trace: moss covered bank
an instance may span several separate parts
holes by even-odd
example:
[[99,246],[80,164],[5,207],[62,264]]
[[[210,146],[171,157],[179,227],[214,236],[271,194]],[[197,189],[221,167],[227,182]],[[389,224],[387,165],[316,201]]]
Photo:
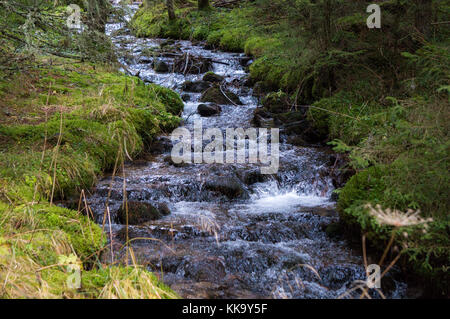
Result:
[[[94,185],[97,176],[119,165],[124,159],[135,157],[147,146],[151,144],[153,137],[163,132],[169,132],[178,126],[183,105],[179,96],[170,90],[154,85],[146,85],[138,79],[120,74],[113,68],[59,58],[51,58],[43,56],[30,74],[17,74],[7,80],[0,80],[0,100],[2,112],[0,116],[0,238],[0,297],[5,298],[175,298],[175,294],[152,274],[138,267],[112,267],[102,264],[100,255],[106,247],[106,238],[100,227],[82,210],[76,211],[55,206],[51,203],[61,199],[78,198],[82,189],[86,192]],[[80,285],[73,288],[70,283],[77,278],[73,270],[75,266],[81,269]]]

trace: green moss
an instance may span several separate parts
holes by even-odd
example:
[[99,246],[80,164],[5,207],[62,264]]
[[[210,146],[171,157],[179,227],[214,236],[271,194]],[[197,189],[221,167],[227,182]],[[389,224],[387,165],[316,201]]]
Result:
[[[99,254],[106,242],[100,227],[82,213],[48,204],[49,199],[78,197],[81,190],[87,190],[94,185],[97,175],[112,168],[118,156],[124,159],[125,151],[130,156],[135,156],[156,136],[164,131],[168,132],[178,126],[183,104],[177,93],[155,85],[145,85],[141,80],[89,64],[69,65],[79,68],[69,72],[64,60],[49,69],[41,70],[45,80],[34,84],[32,93],[25,93],[20,96],[9,94],[17,88],[16,82],[1,83],[2,94],[15,109],[24,109],[24,123],[32,115],[36,116],[37,124],[0,123],[0,140],[9,142],[2,145],[0,156],[0,234],[14,239],[10,242],[16,254],[7,257],[13,262],[22,263],[19,282],[11,286],[7,296],[15,296],[16,286],[27,282],[30,276],[34,278],[37,267],[44,269],[39,273],[48,290],[43,292],[34,284],[27,286],[30,296],[41,297],[57,297],[70,296],[91,298],[98,297],[104,286],[117,279],[103,270],[97,269]],[[74,253],[86,267],[82,278],[84,287],[80,290],[72,290],[67,287],[67,275],[65,267],[58,265],[60,257]],[[42,110],[48,99],[50,104],[64,105],[46,119]],[[45,93],[33,94],[34,90],[47,91],[50,84],[55,87],[49,99]],[[131,269],[120,268],[124,278],[132,276]],[[160,287],[157,279],[153,276],[154,285]],[[0,268],[0,278],[4,274]],[[165,292],[171,290],[164,286]]]
[[273,92],[266,95],[261,101],[262,104],[264,108],[273,113],[283,113],[289,110],[291,106],[290,100],[288,95],[285,93],[280,91],[278,92]]
[[[395,244],[402,248],[406,244],[401,263],[405,264],[412,268],[414,273],[423,283],[426,288],[434,295],[448,294],[448,281],[447,270],[450,260],[450,244],[448,234],[448,230],[450,226],[450,219],[445,213],[445,195],[438,195],[435,188],[439,188],[439,182],[420,181],[405,180],[406,175],[411,171],[411,168],[397,162],[389,166],[377,165],[362,171],[353,176],[339,192],[338,209],[341,219],[351,233],[365,233],[369,243],[373,246],[382,251],[386,245],[393,230],[390,226],[381,225],[372,217],[368,213],[365,205],[369,203],[373,206],[378,204],[385,208],[398,209],[405,212],[408,208],[425,208],[426,216],[430,213],[426,206],[434,204],[435,213],[433,217],[433,222],[429,223],[427,230],[424,234],[420,227],[406,227],[396,230],[396,237]],[[408,183],[409,191],[398,186],[402,181]],[[409,233],[407,238],[403,237],[404,232]],[[430,199],[427,193],[436,198]],[[433,189],[426,190],[427,185]]]
[[161,87],[162,86],[153,85],[150,89],[154,90],[154,92],[156,95],[166,107],[167,111],[175,115],[180,115],[183,110],[184,104],[179,95],[179,94],[167,88]]

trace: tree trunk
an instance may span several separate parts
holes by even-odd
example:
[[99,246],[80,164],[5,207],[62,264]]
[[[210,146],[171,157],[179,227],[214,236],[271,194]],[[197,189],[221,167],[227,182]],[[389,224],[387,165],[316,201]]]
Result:
[[109,2],[106,0],[89,0],[87,8],[88,18],[87,24],[90,29],[93,30],[104,33],[105,31],[105,27],[107,20],[109,12]]
[[426,38],[430,35],[432,16],[432,0],[415,0],[415,26],[418,31],[423,34]]
[[328,51],[330,46],[331,38],[331,23],[332,7],[331,0],[325,0],[324,3],[324,16],[323,14],[324,20],[324,34],[325,50]]
[[209,0],[198,0],[198,9],[201,10],[205,10],[210,8]]
[[169,20],[171,21],[176,19],[176,16],[174,10],[173,0],[167,0],[167,7]]

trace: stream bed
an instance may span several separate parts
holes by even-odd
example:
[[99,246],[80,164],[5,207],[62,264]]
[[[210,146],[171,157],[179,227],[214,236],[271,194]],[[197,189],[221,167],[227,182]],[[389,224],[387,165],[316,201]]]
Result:
[[[123,242],[124,225],[120,223],[116,212],[122,204],[124,187],[128,202],[149,203],[153,205],[165,204],[171,213],[159,219],[140,225],[130,225],[128,230],[136,260],[145,265],[182,297],[189,298],[337,298],[350,289],[356,280],[366,280],[361,251],[352,247],[342,238],[330,238],[325,231],[326,227],[339,219],[332,199],[333,183],[329,172],[335,161],[335,155],[327,149],[310,147],[299,147],[288,144],[281,133],[280,140],[280,167],[277,174],[261,175],[258,164],[196,164],[174,165],[168,158],[171,148],[169,137],[160,137],[161,151],[147,161],[132,162],[125,165],[125,174],[113,178],[106,176],[99,182],[89,201],[98,222],[102,223],[107,197],[111,214],[111,224],[107,222],[105,228],[114,230],[113,247],[118,250]],[[124,23],[109,23],[107,29],[128,72],[138,75],[143,81],[154,83],[177,91],[186,101],[182,116],[185,127],[192,131],[194,121],[202,120],[203,129],[216,127],[221,129],[252,126],[253,110],[259,106],[251,88],[245,85],[248,74],[245,66],[252,62],[242,54],[206,49],[204,44],[187,41],[167,41],[163,39],[143,39],[132,36]],[[155,72],[153,68],[154,58],[145,54],[162,45],[174,46],[179,54],[210,59],[210,70],[223,77],[222,87],[238,96],[242,105],[222,104],[220,114],[202,118],[197,111],[201,93],[186,92],[183,85],[186,81],[200,81],[205,73]],[[389,281],[388,289],[383,291],[388,298],[402,298],[406,296],[407,285],[388,276],[382,280]],[[176,58],[164,55],[159,61],[171,66]],[[371,291],[371,297],[380,297],[375,291]],[[129,6],[133,13],[138,6]]]

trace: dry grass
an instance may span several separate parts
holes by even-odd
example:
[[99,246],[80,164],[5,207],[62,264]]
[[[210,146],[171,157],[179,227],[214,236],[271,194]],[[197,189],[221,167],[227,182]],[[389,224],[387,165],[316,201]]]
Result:
[[110,270],[111,281],[104,287],[99,296],[102,299],[173,299],[178,298],[176,294],[168,292],[167,289],[161,288],[157,283],[157,278],[152,273],[145,271],[138,267],[134,267],[132,271],[124,276],[118,267],[112,267]]

